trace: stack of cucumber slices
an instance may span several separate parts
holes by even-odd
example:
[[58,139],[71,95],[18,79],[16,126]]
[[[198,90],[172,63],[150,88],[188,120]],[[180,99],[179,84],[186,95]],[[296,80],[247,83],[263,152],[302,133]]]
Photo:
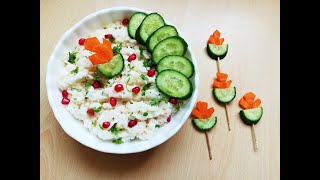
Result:
[[184,39],[180,37],[175,27],[174,26],[165,24],[164,19],[157,13],[146,14],[141,12],[137,12],[132,15],[129,21],[128,28],[128,33],[130,37],[136,39],[141,44],[146,46],[148,51],[152,54],[152,59],[156,66],[156,70],[158,73],[156,77],[156,85],[159,91],[170,97],[182,100],[190,98],[193,91],[193,87],[191,82],[189,79],[194,75],[194,67],[192,62],[184,56],[187,50],[188,46]]

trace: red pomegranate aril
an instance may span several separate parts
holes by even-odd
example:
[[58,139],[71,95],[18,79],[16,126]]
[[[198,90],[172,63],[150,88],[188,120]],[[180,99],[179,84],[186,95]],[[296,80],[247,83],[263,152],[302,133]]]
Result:
[[126,26],[127,24],[128,26],[129,20],[130,19],[125,18],[127,19],[124,19],[122,20],[122,24]]
[[115,91],[117,92],[121,92],[124,88],[122,84],[117,84],[114,88]]
[[137,121],[133,120],[130,120],[128,123],[128,127],[132,128],[133,127],[137,124]]
[[93,109],[88,109],[87,112],[88,115],[93,116],[94,116],[95,113]]
[[69,104],[70,100],[69,99],[64,97],[61,102],[61,103],[65,105]]
[[96,81],[91,85],[95,88],[94,89],[102,87],[101,86],[99,81]]
[[172,104],[176,105],[178,102],[178,100],[174,98],[169,98],[169,102]]
[[86,39],[83,38],[79,39],[79,43],[78,41],[79,45],[84,45],[85,41],[85,40]]
[[113,38],[113,35],[111,34],[106,34],[105,37],[106,39],[111,38]]
[[128,58],[129,63],[130,62],[136,59],[136,54],[131,54]]
[[112,97],[111,97],[109,102],[111,105],[112,106],[116,106],[117,102],[116,98]]
[[133,89],[132,87],[132,92],[136,94],[138,94],[140,92],[140,88],[138,87],[134,87]]
[[170,122],[171,120],[171,116],[170,116],[167,118],[167,122]]
[[102,127],[104,128],[108,128],[110,126],[110,122],[103,122]]
[[68,94],[67,90],[63,90],[62,92],[62,96],[65,98],[68,98],[69,92]]
[[149,77],[153,77],[155,74],[155,69],[151,69],[149,70],[148,70],[147,74]]

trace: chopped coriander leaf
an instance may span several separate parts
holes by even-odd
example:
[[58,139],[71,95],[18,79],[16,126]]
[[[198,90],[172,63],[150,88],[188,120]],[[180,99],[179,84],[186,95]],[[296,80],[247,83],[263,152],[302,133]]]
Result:
[[93,85],[88,81],[85,82],[85,87],[87,87],[87,88]]
[[116,123],[107,131],[109,131],[114,134],[117,135],[119,135],[117,134],[125,129],[123,128],[118,128],[116,127],[117,123]]
[[143,63],[144,67],[154,67],[156,64],[151,60],[149,61],[144,61]]
[[140,78],[144,80],[148,80],[148,76],[147,78],[143,73],[142,75],[141,73]]
[[100,78],[100,75],[96,73],[94,75],[94,79],[97,80]]
[[75,90],[79,92],[81,92],[81,89],[75,88],[71,88],[71,90]]
[[139,47],[140,55],[139,59],[142,59],[143,56],[144,58],[143,54],[143,50],[145,50],[145,48],[141,47]]
[[104,128],[99,124],[100,129],[104,130]]
[[156,123],[155,128],[160,128],[160,126],[161,125],[157,124]]
[[77,100],[77,98],[73,98],[73,100]]
[[128,73],[129,72],[135,68],[135,67],[130,64],[128,64],[129,69]]
[[161,101],[165,101],[163,102],[168,103],[168,98],[164,97],[162,97],[158,100]]
[[120,53],[120,52],[122,48],[122,43],[119,44],[121,45],[118,45],[114,46],[112,50],[113,52],[113,53],[117,54]]
[[150,102],[150,105],[153,106],[157,105],[159,102],[155,100],[154,100]]
[[72,64],[75,64],[76,54],[78,52],[72,52],[70,53],[69,51],[68,56],[69,54],[68,62]]
[[96,113],[101,111],[102,107],[101,105],[99,108],[94,107],[93,109],[94,113],[95,111]]
[[79,70],[79,69],[78,65],[75,69],[70,72],[72,74],[77,74]]
[[113,37],[109,38],[108,38],[111,43],[113,43],[115,40],[115,38]]
[[122,144],[123,142],[121,137],[117,139],[113,138],[112,141],[114,143],[118,144]]
[[180,109],[180,105],[178,105],[175,107],[178,112]]
[[144,112],[143,115],[144,116],[148,116],[148,112]]
[[126,83],[126,89],[130,92],[131,92],[128,88],[127,86],[130,79],[130,77],[129,77]]
[[144,87],[143,85],[143,90],[145,91],[149,89],[151,87],[151,83],[146,84]]
[[92,121],[92,126],[96,127],[97,121]]

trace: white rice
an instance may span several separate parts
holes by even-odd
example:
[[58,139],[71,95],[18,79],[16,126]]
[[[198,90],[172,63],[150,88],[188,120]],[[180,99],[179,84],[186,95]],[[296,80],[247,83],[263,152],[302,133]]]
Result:
[[[127,32],[127,27],[122,25],[119,21],[108,25],[104,28],[97,30],[87,37],[97,37],[101,43],[106,34],[112,34],[116,41],[111,45],[113,47],[122,43],[121,53],[125,61],[125,67],[121,74],[111,79],[107,80],[102,77],[98,80],[103,83],[104,87],[95,89],[91,86],[85,87],[85,80],[93,82],[96,69],[88,58],[93,53],[84,49],[84,46],[77,45],[74,51],[76,54],[76,63],[72,64],[68,62],[68,54],[64,60],[65,66],[58,79],[58,84],[61,90],[68,90],[70,102],[66,108],[76,119],[83,121],[83,125],[89,129],[91,133],[103,140],[118,140],[123,142],[127,142],[136,138],[142,140],[150,139],[157,131],[159,126],[163,126],[167,123],[167,118],[173,115],[184,102],[179,102],[178,106],[164,101],[168,99],[168,97],[159,92],[155,85],[155,74],[152,78],[147,76],[147,71],[151,68],[143,66],[143,62],[150,59],[151,55],[145,50],[140,51],[140,48],[147,49],[143,46],[138,44],[136,40],[130,38]],[[96,112],[94,116],[89,116],[86,111],[90,108],[98,108],[102,107],[101,112]],[[123,84],[124,90],[120,92],[116,92],[113,87],[117,84]],[[109,102],[110,97],[117,98],[117,105],[113,108]],[[137,124],[133,128],[128,127],[128,122],[133,119],[137,120]],[[137,59],[128,63],[127,58],[132,54],[136,54]],[[151,87],[145,91],[145,95],[142,95],[142,89],[147,83],[151,83]],[[130,90],[136,86],[140,87],[140,92],[134,95]],[[150,101],[162,99],[158,105],[151,106]],[[110,122],[110,126],[106,129],[102,128],[102,123],[107,121]],[[110,129],[116,124],[117,129],[122,129],[117,133]],[[148,79],[144,80],[139,76],[143,73]],[[78,66],[78,73],[70,73],[77,68]],[[130,70],[130,66],[135,68]]]

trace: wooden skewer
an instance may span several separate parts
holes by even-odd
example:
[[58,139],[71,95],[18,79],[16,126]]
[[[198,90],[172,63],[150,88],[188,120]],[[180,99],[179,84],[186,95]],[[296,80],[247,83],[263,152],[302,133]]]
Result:
[[[231,131],[229,119],[228,110],[227,104],[225,104],[226,117],[227,117],[228,130]],[[220,71],[220,63],[219,62],[220,58],[218,57],[217,62],[216,60],[217,63],[217,67],[219,73]]]
[[254,148],[255,153],[258,149],[257,145],[257,141],[255,131],[255,127],[253,123],[251,127],[252,133],[252,137]]
[[205,132],[206,140],[209,154],[209,159],[212,160],[211,148],[210,145],[209,138],[206,130]]

